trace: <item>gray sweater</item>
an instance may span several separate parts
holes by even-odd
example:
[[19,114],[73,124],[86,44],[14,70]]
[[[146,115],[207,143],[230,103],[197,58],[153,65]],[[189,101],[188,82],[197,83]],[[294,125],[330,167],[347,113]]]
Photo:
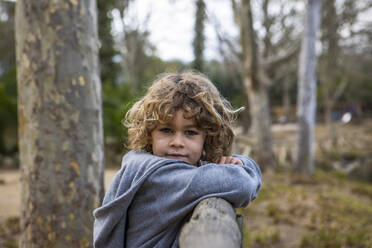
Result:
[[102,206],[94,211],[94,248],[120,248],[124,247],[131,248],[174,248],[178,247],[178,235],[181,227],[189,217],[194,207],[203,199],[213,197],[219,197],[228,201],[236,208],[245,206],[256,197],[261,185],[261,172],[253,160],[244,156],[234,156],[243,161],[243,166],[227,164],[218,164],[208,163],[198,167],[193,166],[181,161],[177,160],[158,157],[142,151],[130,151],[123,158],[121,168],[114,178],[105,196]]

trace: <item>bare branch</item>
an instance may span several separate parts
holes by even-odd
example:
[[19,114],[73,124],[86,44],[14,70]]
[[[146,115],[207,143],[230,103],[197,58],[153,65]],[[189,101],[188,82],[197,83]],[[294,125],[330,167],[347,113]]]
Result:
[[278,55],[265,58],[262,64],[265,69],[271,69],[275,68],[280,65],[280,64],[288,61],[298,54],[298,53],[300,49],[300,40],[296,40],[294,44],[286,53]]
[[239,26],[240,26],[240,17],[239,17],[240,15],[238,5],[235,0],[231,0],[231,2],[234,18],[235,23]]
[[216,16],[210,13],[207,13],[208,18],[214,27],[217,37],[217,38],[219,42],[219,49],[222,55],[224,54],[224,52],[222,46],[220,46],[220,44],[226,44],[229,49],[229,50],[236,58],[241,59],[241,53],[234,44],[234,42],[226,33],[222,33],[222,30],[221,25]]

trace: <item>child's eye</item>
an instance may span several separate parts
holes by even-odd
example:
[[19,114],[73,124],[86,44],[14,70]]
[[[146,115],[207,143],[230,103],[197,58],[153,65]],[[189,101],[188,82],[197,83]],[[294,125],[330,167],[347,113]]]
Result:
[[163,133],[168,134],[172,133],[172,130],[169,128],[162,128],[158,130]]
[[186,130],[185,133],[186,135],[191,136],[197,135],[200,133],[194,130]]

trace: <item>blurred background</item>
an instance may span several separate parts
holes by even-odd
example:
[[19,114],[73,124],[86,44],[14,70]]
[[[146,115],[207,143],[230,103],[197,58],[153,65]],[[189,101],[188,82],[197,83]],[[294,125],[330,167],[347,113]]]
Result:
[[[271,126],[273,161],[263,165],[264,175],[264,186],[258,198],[247,208],[238,210],[245,218],[245,247],[372,247],[372,28],[372,1],[339,0],[323,1],[320,15],[321,19],[316,46],[317,62],[316,118],[314,146],[314,171],[310,177],[293,173],[298,129],[296,121],[299,58],[302,34],[304,29],[303,20],[306,9],[306,1],[285,0],[271,1],[251,0],[252,17],[257,46],[257,52],[261,62],[265,88],[268,96],[268,108]],[[99,54],[102,86],[106,180],[107,185],[120,165],[121,158],[125,152],[127,133],[122,123],[125,113],[142,94],[160,72],[177,72],[191,69],[200,71],[208,76],[236,109],[245,105],[245,110],[240,114],[235,127],[237,138],[234,145],[234,152],[258,158],[260,151],[255,150],[253,141],[257,138],[252,125],[254,118],[244,84],[244,46],[241,36],[241,20],[236,13],[235,1],[221,0],[159,0],[155,1],[141,0],[122,1],[116,0],[97,0],[99,37],[101,45]],[[0,0],[0,193],[2,200],[0,207],[0,247],[17,247],[17,238],[19,234],[17,208],[20,187],[18,183],[17,90],[14,31],[14,16],[15,2]]]

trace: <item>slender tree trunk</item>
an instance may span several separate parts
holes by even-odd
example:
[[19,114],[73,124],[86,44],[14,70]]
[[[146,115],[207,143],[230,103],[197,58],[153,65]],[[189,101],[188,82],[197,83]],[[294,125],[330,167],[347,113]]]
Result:
[[289,122],[291,117],[290,114],[290,81],[288,76],[284,78],[283,93],[283,101],[284,113],[286,120],[286,122]]
[[251,132],[254,138],[254,145],[253,150],[257,157],[255,158],[260,165],[264,169],[275,169],[275,161],[274,154],[272,148],[271,125],[268,94],[266,89],[253,90],[251,86],[252,82],[249,77],[245,77],[244,80],[245,88],[248,93],[249,97],[249,101],[250,111],[252,118]]
[[256,159],[263,169],[274,168],[275,164],[274,154],[272,148],[271,125],[267,87],[264,82],[262,69],[259,60],[258,47],[256,41],[255,33],[253,28],[251,8],[249,0],[242,0],[241,4],[240,21],[241,42],[243,53],[243,66],[244,70],[243,77],[246,94],[248,95],[252,124],[251,131],[254,136],[254,142],[255,144],[254,151],[257,156]]
[[308,0],[307,9],[305,19],[304,32],[302,41],[299,65],[299,81],[297,109],[297,113],[299,129],[298,134],[296,163],[294,170],[310,176],[313,171],[313,149],[312,147],[314,136],[315,113],[316,109],[316,69],[317,59],[315,50],[316,36],[320,20],[320,10],[321,4],[320,0]]
[[204,0],[196,0],[196,16],[194,28],[195,36],[193,42],[193,46],[194,58],[193,65],[192,63],[193,68],[201,72],[203,71],[203,64],[204,44],[205,40],[204,35],[204,28],[205,24],[204,24],[206,16],[205,11],[205,4]]
[[330,135],[333,145],[335,145],[337,141],[337,126],[333,123],[332,116],[332,111],[334,104],[334,100],[335,100],[331,94],[331,84],[335,81],[336,73],[338,69],[338,64],[339,48],[338,41],[339,37],[338,32],[339,27],[338,20],[335,3],[335,0],[329,0],[324,2],[323,7],[322,39],[322,43],[324,47],[325,61],[323,73],[321,74],[323,79],[324,99],[324,119],[329,131]]
[[98,70],[98,49],[96,0],[80,0],[60,1],[38,0],[32,1],[18,0],[16,4],[16,51],[17,57],[19,138],[22,187],[22,203],[21,224],[22,232],[20,247],[91,247],[93,218],[92,211],[100,204],[103,193],[103,140],[101,100],[101,88]]
[[[325,75],[324,78],[325,80],[323,85],[324,99],[324,115],[325,121],[327,128],[329,131],[329,136],[331,140],[332,145],[335,146],[337,142],[337,125],[333,122],[332,115],[332,111],[334,103],[333,102],[330,95],[330,82],[334,79],[329,75]],[[325,73],[330,73],[331,75],[331,71],[326,70],[328,71]]]
[[247,135],[251,126],[252,122],[250,112],[250,102],[248,98],[248,94],[244,94],[244,102],[245,108],[241,115],[242,121],[243,134]]

